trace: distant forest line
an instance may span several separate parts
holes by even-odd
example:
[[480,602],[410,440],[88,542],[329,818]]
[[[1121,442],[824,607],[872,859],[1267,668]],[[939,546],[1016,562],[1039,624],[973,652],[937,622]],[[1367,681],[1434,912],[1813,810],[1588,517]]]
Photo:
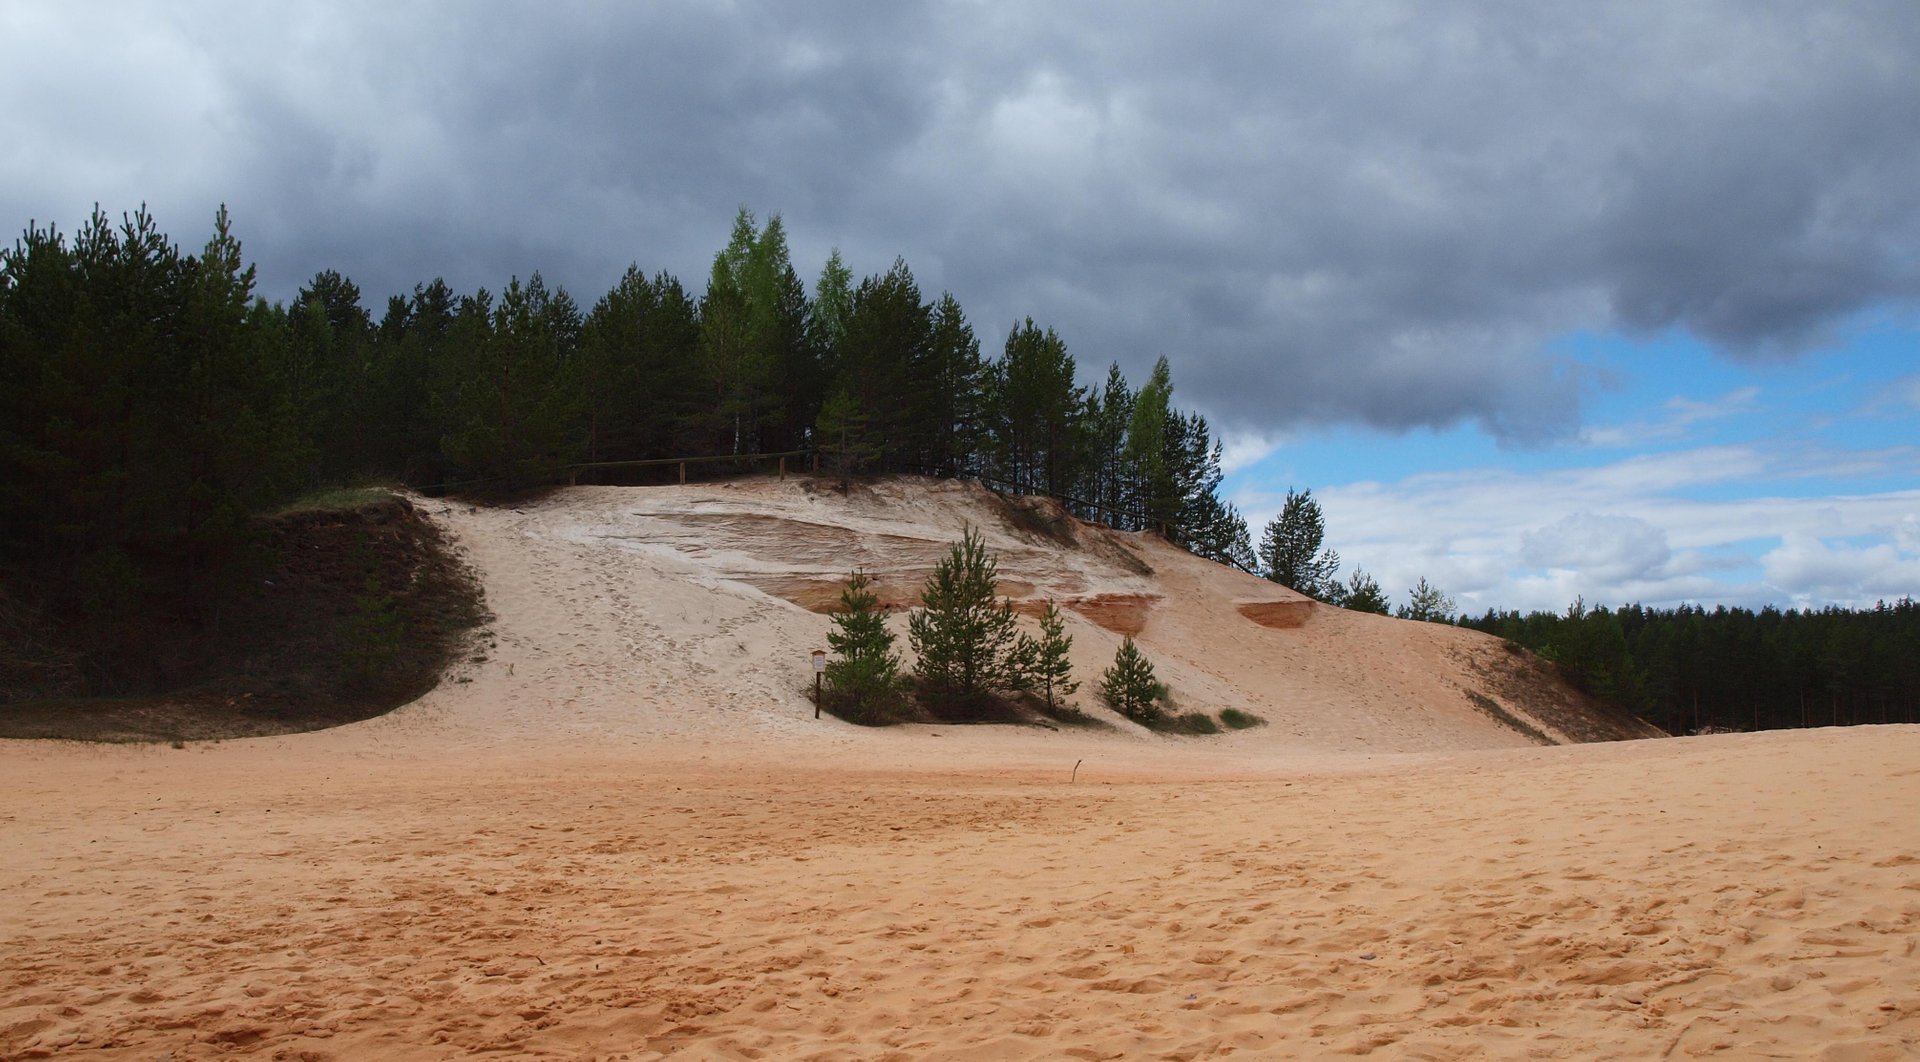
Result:
[[[1024,318],[989,356],[954,296],[924,294],[904,259],[858,281],[835,251],[810,286],[792,264],[781,219],[740,211],[697,296],[672,274],[631,268],[589,308],[535,273],[492,292],[457,293],[439,278],[387,299],[377,319],[350,278],[322,270],[286,304],[264,300],[223,207],[200,254],[184,254],[143,209],[114,222],[98,209],[72,237],[33,224],[0,260],[0,634],[25,637],[42,622],[125,633],[130,612],[193,599],[193,586],[223,577],[245,544],[249,517],[328,486],[379,481],[504,493],[559,481],[572,464],[812,449],[836,475],[888,472],[983,478],[1004,490],[1067,498],[1076,514],[1129,530],[1154,528],[1198,555],[1278,575],[1277,545],[1255,552],[1244,517],[1219,496],[1222,446],[1204,417],[1174,406],[1172,368],[1164,356],[1137,387],[1114,365],[1089,385],[1059,334]],[[1874,610],[1809,613],[1575,608],[1568,615],[1499,613],[1462,621],[1554,658],[1576,683],[1673,731],[1915,719],[1920,643],[1911,601]],[[1302,524],[1268,529],[1291,532],[1297,560],[1329,562],[1303,591],[1384,612],[1385,597],[1359,572],[1345,594],[1332,578],[1338,555],[1320,551],[1318,510],[1309,505]]]
[[1115,366],[1089,387],[1060,335],[1025,318],[990,357],[953,296],[927,297],[905,262],[857,280],[835,251],[810,287],[791,264],[782,220],[740,212],[698,295],[671,274],[631,268],[589,308],[535,273],[492,292],[456,293],[439,278],[389,298],[377,319],[350,278],[322,270],[286,304],[264,300],[224,207],[203,250],[184,254],[143,208],[114,222],[98,209],[72,236],[34,224],[0,258],[0,633],[32,632],[43,618],[72,630],[125,628],[130,614],[192,601],[197,588],[231,573],[252,516],[332,485],[383,482],[502,495],[564,480],[572,464],[812,449],[839,476],[885,472],[984,477],[1006,491],[1070,497],[1077,513],[1128,529],[1152,527],[1199,554],[1254,567],[1245,520],[1219,497],[1221,446],[1204,417],[1174,407],[1171,368],[1163,357],[1137,389]]
[[323,270],[284,305],[254,297],[254,277],[223,208],[202,254],[183,255],[143,210],[115,224],[97,210],[72,240],[36,225],[0,258],[0,377],[5,383],[0,459],[10,488],[0,500],[0,536],[15,546],[97,567],[132,543],[144,548],[218,539],[238,514],[323,487],[377,480],[509,490],[550,482],[568,464],[817,449],[845,471],[990,476],[1016,491],[1066,496],[1124,526],[1165,526],[1187,547],[1253,564],[1243,519],[1217,497],[1221,449],[1204,417],[1173,408],[1171,371],[1164,357],[1138,390],[1113,365],[1099,386],[1085,386],[1062,338],[1028,319],[1013,325],[998,356],[989,358],[953,296],[925,297],[904,260],[857,281],[835,251],[810,290],[791,263],[780,217],[761,225],[743,208],[698,297],[672,275],[632,268],[589,309],[536,273],[493,292],[456,293],[438,278],[390,298],[376,321],[350,278]]
[[1920,609],[1910,597],[1864,609],[1785,610],[1687,606],[1669,609],[1588,607],[1578,600],[1564,614],[1491,610],[1479,617],[1460,617],[1459,624],[1502,637],[1554,661],[1570,681],[1595,696],[1642,716],[1672,734],[1688,734],[1706,730],[1757,730],[1816,726],[1920,722]]

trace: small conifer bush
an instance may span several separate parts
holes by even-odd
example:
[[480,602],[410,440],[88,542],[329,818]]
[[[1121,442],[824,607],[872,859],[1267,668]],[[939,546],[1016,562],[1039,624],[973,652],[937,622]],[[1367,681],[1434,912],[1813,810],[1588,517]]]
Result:
[[833,617],[834,629],[827,638],[838,658],[828,662],[824,674],[823,706],[848,721],[872,726],[894,720],[904,706],[899,658],[893,649],[895,635],[887,628],[868,574],[857,570],[851,573],[841,598],[841,610]]
[[1167,687],[1155,678],[1152,664],[1140,653],[1131,637],[1126,637],[1117,652],[1113,666],[1104,671],[1099,689],[1100,696],[1116,712],[1142,725],[1157,726],[1165,716],[1163,703],[1168,697]]

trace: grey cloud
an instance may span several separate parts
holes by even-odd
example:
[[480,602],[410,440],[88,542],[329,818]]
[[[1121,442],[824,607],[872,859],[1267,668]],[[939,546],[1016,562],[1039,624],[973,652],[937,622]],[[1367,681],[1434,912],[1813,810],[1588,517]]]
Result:
[[953,290],[989,345],[1026,314],[1058,328],[1091,376],[1112,359],[1137,376],[1162,352],[1173,357],[1180,400],[1245,431],[1354,420],[1392,429],[1476,421],[1507,442],[1543,442],[1578,430],[1583,375],[1544,352],[1568,330],[1693,331],[1735,358],[1792,356],[1865,309],[1920,297],[1920,7],[1900,2],[1813,5],[1729,3],[1607,6],[1365,4],[1316,9],[1133,4],[783,5],[332,6],[298,15],[222,5],[124,8],[104,46],[53,2],[15,11],[6,27],[44,50],[0,77],[11,156],[0,156],[0,206],[17,224],[152,201],[170,232],[197,245],[217,202],[229,201],[268,294],[283,298],[317,269],[340,268],[376,301],[439,274],[464,290],[537,269],[590,302],[633,260],[699,286],[737,205],[784,213],[799,265],[810,273],[836,244],[862,272],[904,254],[929,291]]
[[1519,557],[1526,565],[1545,569],[1562,568],[1579,569],[1591,577],[1615,583],[1658,576],[1673,556],[1664,530],[1636,517],[1578,512],[1521,535]]

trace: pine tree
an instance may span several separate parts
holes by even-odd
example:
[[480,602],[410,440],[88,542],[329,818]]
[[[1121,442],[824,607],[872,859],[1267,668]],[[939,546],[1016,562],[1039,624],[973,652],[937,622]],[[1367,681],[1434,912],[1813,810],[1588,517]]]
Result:
[[852,571],[841,596],[841,608],[833,618],[834,630],[828,634],[828,643],[840,658],[828,662],[824,674],[826,706],[848,721],[870,725],[888,721],[900,708],[900,661],[893,648],[895,636],[885,625],[884,613],[878,609],[878,599],[871,589],[872,579],[863,571]]
[[1080,684],[1071,678],[1071,665],[1068,655],[1072,642],[1071,636],[1066,633],[1064,619],[1053,600],[1048,600],[1040,621],[1040,636],[1030,641],[1032,661],[1030,671],[1031,687],[1043,695],[1051,712],[1057,707],[1060,700],[1072,695]]
[[484,290],[463,305],[454,325],[456,336],[447,346],[452,356],[443,368],[449,390],[435,414],[445,423],[442,451],[461,473],[511,489],[550,481],[556,470],[575,459],[584,440],[577,430],[580,419],[574,382],[581,325],[578,309],[563,289],[550,293],[538,271],[525,284],[513,277],[495,307]]
[[1388,601],[1378,582],[1363,569],[1355,569],[1344,587],[1334,584],[1339,591],[1338,598],[1329,602],[1351,611],[1364,612],[1388,616],[1391,611]]
[[879,448],[873,440],[866,414],[845,390],[836,390],[827,397],[819,412],[814,432],[817,448],[821,456],[824,471],[836,478],[843,493],[849,488],[853,477],[868,467],[879,455]]
[[1087,464],[1088,498],[1093,504],[1093,511],[1084,514],[1088,519],[1105,522],[1112,526],[1126,530],[1138,530],[1133,521],[1123,516],[1122,511],[1133,507],[1129,495],[1125,455],[1128,428],[1133,415],[1135,398],[1117,364],[1111,364],[1104,387],[1089,392],[1084,422],[1088,426],[1086,456]]
[[997,564],[977,531],[968,526],[945,560],[938,562],[922,593],[923,606],[909,617],[909,640],[918,658],[917,675],[924,698],[937,712],[975,714],[986,708],[985,699],[995,694],[1023,688],[1027,679],[1015,616],[1009,603],[996,597]]
[[915,470],[914,430],[922,416],[916,402],[915,374],[926,367],[932,332],[931,310],[922,303],[919,289],[905,261],[898,258],[885,274],[867,277],[851,295],[833,390],[844,390],[867,418],[868,438],[877,449],[876,464],[887,470]]
[[1396,614],[1399,618],[1442,623],[1452,623],[1455,605],[1453,600],[1438,588],[1431,586],[1425,578],[1421,576],[1416,586],[1409,591],[1409,603],[1399,608]]
[[1170,368],[1164,355],[1157,360],[1148,383],[1134,396],[1126,443],[1126,458],[1131,486],[1129,491],[1132,507],[1143,515],[1147,530],[1161,531],[1177,519],[1179,500],[1167,466],[1168,433],[1172,388]]
[[1281,512],[1264,530],[1258,556],[1266,570],[1265,577],[1310,597],[1328,599],[1338,594],[1339,588],[1335,578],[1340,562],[1336,551],[1321,548],[1324,537],[1324,521],[1319,505],[1312,498],[1310,489],[1296,492],[1290,489]]
[[949,292],[933,306],[927,356],[915,384],[914,462],[921,473],[949,478],[979,469],[983,425],[983,395],[986,373],[979,344],[956,299]]
[[1138,650],[1131,637],[1126,637],[1116,654],[1114,664],[1103,673],[1099,691],[1102,698],[1113,710],[1142,725],[1154,725],[1163,720],[1167,688],[1155,678],[1153,666]]
[[1040,330],[1030,317],[1008,334],[1002,359],[996,368],[1000,474],[1022,493],[1066,494],[1071,492],[1073,475],[1077,471],[1084,390],[1075,385],[1075,363],[1062,340],[1053,329]]

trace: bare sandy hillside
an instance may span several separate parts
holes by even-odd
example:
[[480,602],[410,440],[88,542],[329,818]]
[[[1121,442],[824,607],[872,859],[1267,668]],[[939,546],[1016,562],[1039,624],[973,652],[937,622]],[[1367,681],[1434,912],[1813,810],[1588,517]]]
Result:
[[[979,527],[1000,561],[1001,590],[1028,614],[1054,599],[1068,614],[1082,705],[1118,728],[1118,739],[1247,754],[1341,751],[1393,752],[1511,747],[1649,734],[1597,715],[1546,675],[1521,675],[1523,660],[1476,632],[1345,612],[1185,553],[1149,535],[1123,534],[1074,520],[1046,501],[1008,502],[972,483],[908,479],[856,486],[847,493],[797,477],[674,487],[579,487],[512,510],[422,502],[450,528],[479,571],[498,621],[466,674],[388,724],[411,733],[424,725],[464,744],[534,741],[775,738],[784,742],[842,744],[854,728],[832,720],[815,721],[807,694],[810,650],[825,647],[831,611],[850,568],[869,570],[906,646],[904,616],[930,571],[967,526]],[[1269,720],[1265,728],[1208,739],[1156,738],[1105,710],[1091,691],[1124,635],[1136,637],[1183,710],[1241,709]]]

